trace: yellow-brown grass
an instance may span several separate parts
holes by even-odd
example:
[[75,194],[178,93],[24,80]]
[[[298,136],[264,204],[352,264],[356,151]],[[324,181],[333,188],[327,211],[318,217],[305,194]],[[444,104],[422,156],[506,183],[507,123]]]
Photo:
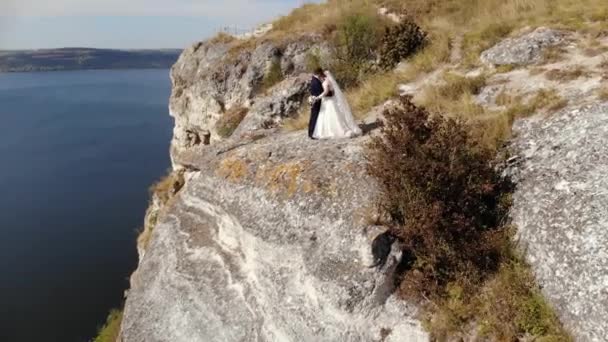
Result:
[[421,104],[432,112],[465,119],[473,118],[483,113],[484,111],[483,107],[478,104],[474,101],[474,95],[478,93],[485,84],[486,80],[485,74],[475,77],[467,77],[452,73],[445,73],[443,76],[443,83],[440,85],[427,86],[423,91],[421,99]]
[[[184,173],[180,171],[173,172],[169,171],[167,175],[163,177],[158,181],[148,188],[151,197],[155,196],[161,201],[160,205],[163,206],[167,204],[185,184]],[[154,229],[158,219],[158,212],[153,212],[153,207],[150,205],[145,215],[146,221],[143,228],[139,232],[137,239],[137,247],[145,250],[149,244]]]
[[248,108],[242,107],[237,106],[226,111],[222,115],[216,124],[216,129],[218,133],[222,138],[229,138],[248,113]]
[[584,67],[579,65],[571,68],[563,69],[552,69],[546,72],[545,75],[546,78],[553,81],[564,82],[572,81],[572,80],[587,76],[591,73]]
[[543,52],[543,61],[546,63],[552,63],[557,62],[564,59],[565,57],[566,51],[564,47],[562,46],[553,46],[546,48]]
[[360,119],[364,118],[370,109],[385,102],[388,99],[397,96],[398,94],[397,88],[401,77],[399,73],[394,72],[389,72],[372,75],[362,85],[357,88],[353,89],[347,93],[347,97],[351,106],[352,111],[355,118]]
[[608,101],[608,86],[604,86],[598,90],[598,98],[603,101]]
[[298,113],[294,117],[283,120],[282,126],[285,131],[296,131],[301,130],[307,128],[310,117],[310,108],[307,104],[303,104]]

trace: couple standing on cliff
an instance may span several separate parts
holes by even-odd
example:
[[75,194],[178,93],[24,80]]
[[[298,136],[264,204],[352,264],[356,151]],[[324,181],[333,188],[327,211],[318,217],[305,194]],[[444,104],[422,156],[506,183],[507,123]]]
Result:
[[311,113],[308,130],[308,135],[312,139],[348,138],[357,136],[363,134],[353,117],[352,112],[346,98],[340,88],[336,81],[329,71],[325,71],[318,67],[314,72],[310,84],[310,94],[309,103],[311,106]]

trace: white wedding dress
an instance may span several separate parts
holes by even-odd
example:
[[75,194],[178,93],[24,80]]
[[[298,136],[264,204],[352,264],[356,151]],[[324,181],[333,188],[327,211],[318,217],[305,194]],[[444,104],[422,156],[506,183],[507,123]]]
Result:
[[[324,92],[320,95],[321,99],[321,107],[312,138],[320,139],[341,138],[348,138],[357,136],[362,134],[361,130],[354,119],[349,105],[343,93],[331,73],[325,71],[326,78],[323,84]],[[327,96],[332,90],[334,96]]]

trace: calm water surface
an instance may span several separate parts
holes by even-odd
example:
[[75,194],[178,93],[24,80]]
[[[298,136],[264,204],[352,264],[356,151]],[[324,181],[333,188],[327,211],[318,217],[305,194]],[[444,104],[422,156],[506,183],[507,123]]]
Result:
[[138,70],[134,71],[102,71],[0,74],[0,306],[0,341],[86,341],[93,337],[99,324],[103,322],[109,310],[122,304],[123,291],[128,287],[128,277],[137,264],[135,244],[136,230],[142,224],[147,202],[147,187],[169,168],[168,149],[172,125],[167,109],[170,86],[168,70]]

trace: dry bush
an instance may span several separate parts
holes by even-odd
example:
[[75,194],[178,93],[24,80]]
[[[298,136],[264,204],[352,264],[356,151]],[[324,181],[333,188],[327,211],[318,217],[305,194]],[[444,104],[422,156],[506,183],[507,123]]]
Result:
[[400,107],[387,110],[384,114],[386,120],[381,136],[373,139],[370,147],[368,172],[381,183],[383,190],[382,207],[390,216],[394,225],[391,232],[404,243],[412,260],[401,281],[400,294],[415,299],[428,298],[437,299],[445,297],[448,283],[457,282],[468,290],[473,288],[488,275],[497,270],[501,260],[505,236],[499,226],[508,209],[500,204],[501,194],[509,189],[509,182],[501,178],[497,169],[492,165],[493,155],[489,150],[481,148],[470,138],[466,127],[454,120],[440,116],[431,119],[425,109],[415,107],[405,96]]
[[427,36],[415,22],[411,20],[405,20],[398,25],[387,28],[382,39],[379,53],[380,57],[380,64],[383,69],[390,70],[402,60],[411,56],[425,45]]
[[216,125],[216,129],[218,133],[222,138],[229,138],[248,113],[248,108],[242,107],[235,107],[230,109],[223,113],[222,117],[217,121]]
[[381,135],[372,138],[368,151],[368,172],[378,180],[382,190],[380,207],[388,215],[392,234],[401,241],[406,258],[400,266],[399,293],[410,300],[420,301],[424,309],[425,325],[434,340],[440,341],[477,336],[488,341],[513,341],[527,338],[567,342],[572,340],[563,328],[551,308],[544,300],[528,266],[518,256],[512,243],[513,229],[504,223],[511,203],[512,182],[502,176],[493,152],[480,146],[469,134],[469,128],[455,120],[439,116],[431,116],[424,109],[416,107],[408,98],[401,98],[401,105],[388,110],[384,113],[386,120]]

